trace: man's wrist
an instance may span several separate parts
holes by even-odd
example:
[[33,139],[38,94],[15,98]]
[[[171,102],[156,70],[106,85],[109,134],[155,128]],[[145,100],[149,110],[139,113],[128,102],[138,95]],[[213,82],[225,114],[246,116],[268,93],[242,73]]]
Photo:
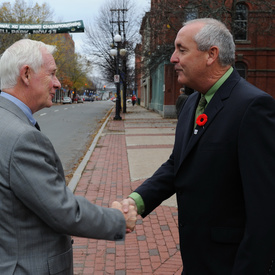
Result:
[[144,202],[142,198],[138,193],[134,192],[130,194],[129,197],[133,199],[135,202],[137,207],[137,211],[140,216],[145,210],[145,207]]

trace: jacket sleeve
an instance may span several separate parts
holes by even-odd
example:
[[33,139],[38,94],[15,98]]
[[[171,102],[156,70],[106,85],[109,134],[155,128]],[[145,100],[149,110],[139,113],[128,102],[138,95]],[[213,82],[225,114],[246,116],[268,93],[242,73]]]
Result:
[[10,163],[9,175],[10,179],[10,188],[18,199],[29,209],[44,221],[49,227],[62,234],[101,239],[113,240],[124,239],[126,228],[124,216],[119,210],[106,208],[93,204],[83,197],[74,195],[66,185],[62,165],[49,139],[40,132],[35,129],[32,131],[27,131],[20,136],[14,146]]
[[143,182],[138,188],[134,191],[141,195],[142,199],[143,199],[145,208],[142,217],[146,216],[165,200],[167,199],[175,193],[174,182],[174,158],[172,153],[168,160],[160,166],[160,168],[154,173],[152,177]]
[[246,213],[246,223],[244,236],[238,250],[232,275],[242,275],[275,274],[275,245],[275,209],[274,205],[275,191],[275,144],[274,140],[275,136],[275,100],[271,99],[269,95],[254,98],[243,118],[239,134],[239,142],[238,146],[240,174],[242,179]]

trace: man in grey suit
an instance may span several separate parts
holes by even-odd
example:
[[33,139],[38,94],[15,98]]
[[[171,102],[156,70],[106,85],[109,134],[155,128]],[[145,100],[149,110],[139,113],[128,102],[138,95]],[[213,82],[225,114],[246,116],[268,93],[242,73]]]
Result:
[[133,207],[128,215],[123,214],[120,203],[114,202],[111,208],[104,208],[91,203],[83,197],[75,196],[66,186],[62,165],[49,139],[35,127],[36,122],[32,114],[45,107],[50,107],[56,90],[61,87],[56,75],[56,65],[52,54],[55,50],[55,47],[41,42],[24,39],[15,43],[4,52],[0,61],[1,94],[0,99],[0,201],[0,275],[20,274],[35,275],[58,274],[73,275],[73,260],[71,235],[91,238],[111,240],[123,240],[126,232],[132,231],[136,220],[136,212]]

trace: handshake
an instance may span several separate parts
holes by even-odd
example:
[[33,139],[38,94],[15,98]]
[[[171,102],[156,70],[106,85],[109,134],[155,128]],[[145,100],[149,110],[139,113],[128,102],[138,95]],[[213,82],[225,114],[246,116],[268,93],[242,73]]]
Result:
[[130,233],[134,230],[136,223],[138,213],[137,212],[137,208],[136,204],[134,200],[130,198],[126,198],[128,199],[125,199],[121,202],[115,201],[112,203],[111,208],[114,208],[119,210],[123,213],[126,223],[126,233]]

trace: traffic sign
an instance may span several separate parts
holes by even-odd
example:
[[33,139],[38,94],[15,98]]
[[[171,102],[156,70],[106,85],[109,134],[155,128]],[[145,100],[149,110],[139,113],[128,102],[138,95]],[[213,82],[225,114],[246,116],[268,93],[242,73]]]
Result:
[[120,81],[120,76],[118,75],[114,75],[114,81],[115,83],[119,83]]

